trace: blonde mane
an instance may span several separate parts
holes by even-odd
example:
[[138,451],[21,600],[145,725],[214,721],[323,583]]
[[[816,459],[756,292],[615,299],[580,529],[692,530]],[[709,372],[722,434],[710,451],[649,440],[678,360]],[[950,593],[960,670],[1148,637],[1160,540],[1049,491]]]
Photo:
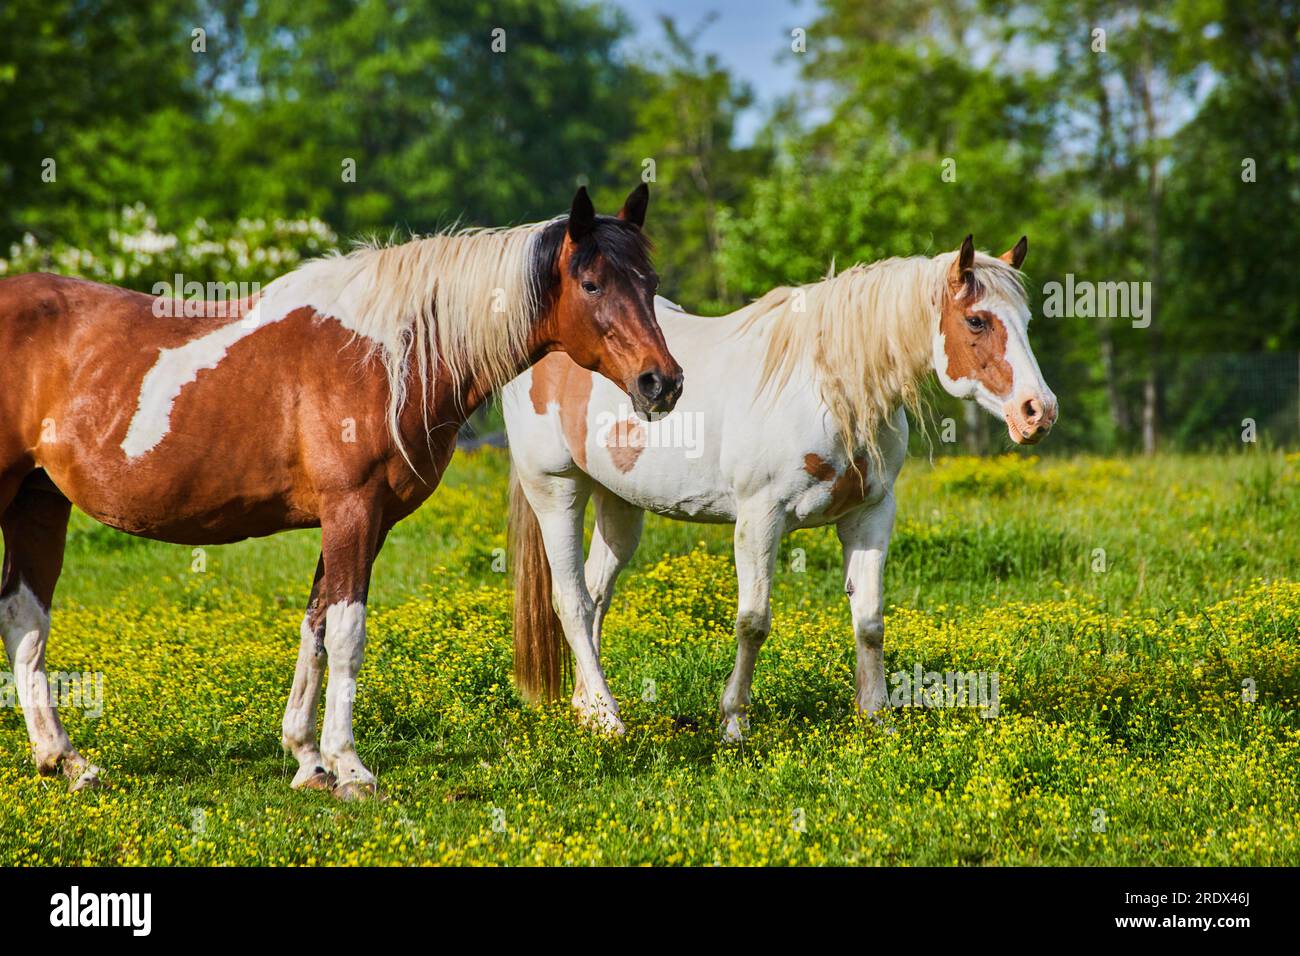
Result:
[[[740,328],[742,333],[760,325],[769,333],[759,386],[775,396],[799,373],[812,373],[844,447],[852,454],[862,450],[878,465],[877,433],[900,405],[921,417],[920,383],[932,362],[932,345],[955,252],[931,257],[890,258],[868,265],[860,264],[814,284],[775,288],[749,306]],[[975,256],[975,280],[985,296],[1024,304],[1022,274],[1001,260],[981,253]]]
[[427,396],[436,377],[444,375],[453,383],[465,383],[472,372],[492,391],[515,376],[526,357],[526,344],[539,302],[534,276],[534,245],[548,222],[499,229],[468,229],[416,238],[398,245],[365,244],[346,254],[335,253],[312,261],[268,286],[267,293],[292,289],[304,294],[318,314],[336,318],[368,347],[367,356],[378,359],[385,371],[389,388],[387,419],[392,438],[410,463],[399,434],[399,416],[406,401],[409,372],[413,361],[421,394]]

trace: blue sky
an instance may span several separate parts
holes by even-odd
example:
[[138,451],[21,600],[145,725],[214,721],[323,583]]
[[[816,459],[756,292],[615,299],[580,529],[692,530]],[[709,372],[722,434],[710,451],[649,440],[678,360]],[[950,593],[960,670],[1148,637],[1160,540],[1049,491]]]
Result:
[[691,34],[711,12],[718,16],[697,39],[700,51],[715,53],[723,64],[735,77],[748,83],[758,99],[758,107],[741,118],[736,138],[742,142],[749,141],[762,121],[764,109],[775,99],[798,87],[798,64],[790,49],[790,30],[797,26],[807,27],[818,13],[817,4],[811,0],[610,0],[611,4],[624,10],[638,29],[638,38],[657,47],[663,41],[658,14],[670,15],[684,33]]

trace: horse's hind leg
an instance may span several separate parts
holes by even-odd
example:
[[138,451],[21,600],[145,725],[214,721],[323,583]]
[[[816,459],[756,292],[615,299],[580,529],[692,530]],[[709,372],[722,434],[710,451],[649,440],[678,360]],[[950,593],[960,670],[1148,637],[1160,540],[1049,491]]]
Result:
[[[634,555],[640,539],[644,521],[644,511],[599,486],[594,491],[596,519],[585,567],[586,584],[594,604],[592,635],[593,652],[599,662],[604,619],[609,609],[617,577]],[[580,707],[587,694],[579,670],[575,670],[574,707]]]
[[40,470],[28,476],[0,518],[5,546],[3,582],[0,586],[0,625],[38,770],[43,776],[64,772],[74,791],[99,785],[99,769],[88,763],[73,747],[59,719],[45,672],[45,652],[50,626],[49,610],[62,565],[70,503]]

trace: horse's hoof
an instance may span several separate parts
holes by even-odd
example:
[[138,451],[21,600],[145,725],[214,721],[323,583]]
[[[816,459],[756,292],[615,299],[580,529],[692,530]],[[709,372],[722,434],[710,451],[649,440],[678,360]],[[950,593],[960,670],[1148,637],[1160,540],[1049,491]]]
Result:
[[626,727],[617,715],[607,710],[601,710],[594,712],[581,712],[584,723],[592,730],[609,736],[620,737],[625,735]]
[[329,792],[334,790],[337,783],[336,778],[322,767],[302,769],[291,785],[292,789],[308,789]]
[[598,726],[601,732],[610,736],[621,737],[626,735],[626,728],[622,721],[615,715],[609,714],[604,714],[601,718]]
[[106,789],[108,785],[99,778],[100,768],[93,766],[88,766],[81,774],[74,779],[70,779],[69,792],[74,793],[94,789]]
[[385,798],[375,782],[352,781],[347,783],[335,785],[332,792],[336,799],[346,802],[378,800],[382,802]]
[[616,710],[601,704],[593,705],[585,704],[575,704],[576,709],[583,724],[592,730],[612,736],[625,736],[626,728]]
[[722,741],[726,744],[738,744],[744,741],[749,729],[748,719],[742,715],[737,715],[726,718],[722,731]]
[[870,731],[887,735],[897,735],[897,730],[888,722],[888,708],[882,708],[872,711],[859,710],[859,715]]

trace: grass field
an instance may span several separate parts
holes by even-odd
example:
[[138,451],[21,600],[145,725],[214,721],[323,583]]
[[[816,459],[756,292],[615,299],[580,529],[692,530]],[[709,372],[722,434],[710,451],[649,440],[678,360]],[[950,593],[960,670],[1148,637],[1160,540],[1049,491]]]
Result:
[[510,684],[509,582],[493,569],[494,549],[505,547],[505,454],[489,450],[459,456],[430,503],[393,533],[376,569],[356,724],[360,752],[391,798],[384,803],[340,804],[324,794],[289,791],[293,767],[277,740],[319,535],[304,532],[195,553],[117,534],[76,515],[53,619],[50,670],[103,673],[103,715],[63,711],[74,743],[104,769],[113,789],[69,795],[64,782],[35,776],[19,710],[0,708],[0,864],[596,863],[601,864],[1300,864],[1300,458],[1255,449],[1233,455],[1142,460],[997,458],[909,462],[898,489],[900,510],[887,573],[886,671],[996,672],[998,716],[969,707],[895,708],[886,731],[852,714],[853,643],[833,530],[802,531],[786,539],[774,596],[774,625],[756,674],[752,739],[737,748],[719,743],[716,700],[733,659],[730,530],[649,520],[637,562],[624,577],[606,628],[605,665],[629,730],[621,740],[590,735],[561,707],[525,709]]

